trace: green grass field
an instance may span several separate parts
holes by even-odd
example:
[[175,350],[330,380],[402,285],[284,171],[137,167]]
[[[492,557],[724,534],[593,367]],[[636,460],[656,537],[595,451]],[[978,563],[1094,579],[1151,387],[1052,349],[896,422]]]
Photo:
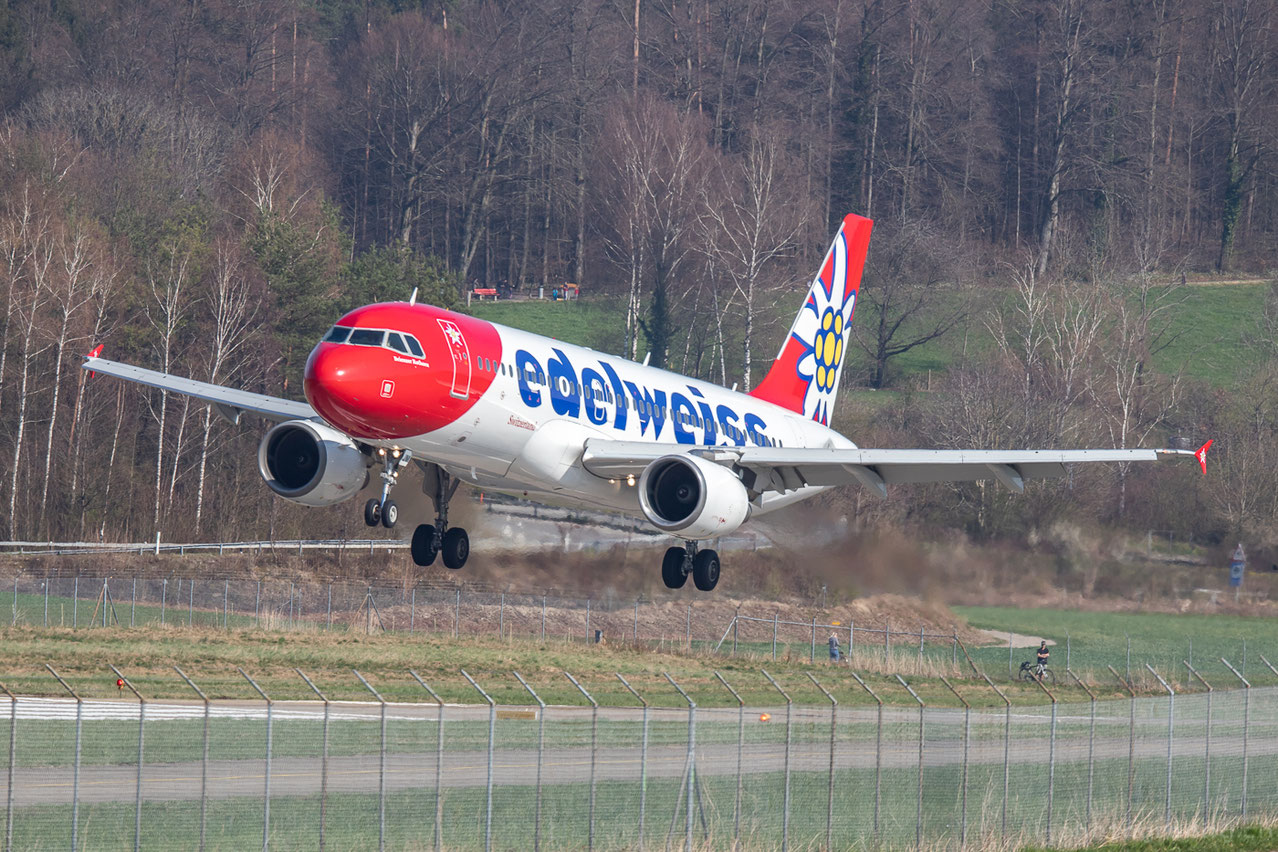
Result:
[[[1220,661],[1223,656],[1254,684],[1274,684],[1278,678],[1262,661],[1262,655],[1278,666],[1278,622],[1270,618],[1232,616],[1149,613],[1098,613],[1058,610],[1026,610],[998,607],[955,607],[955,611],[966,618],[971,625],[997,631],[1011,631],[1055,640],[1050,663],[1062,674],[1067,662],[1074,671],[1089,673],[1099,681],[1110,677],[1105,666],[1110,665],[1126,676],[1128,668],[1128,641],[1130,637],[1130,665],[1133,679],[1147,688],[1157,685],[1144,667],[1147,662],[1169,681],[1183,688],[1189,674],[1183,663],[1189,661],[1217,690],[1241,685]],[[973,651],[973,656],[992,675],[1007,664],[1007,650],[988,647]],[[1031,659],[1032,649],[1016,649],[1013,660]],[[1202,689],[1191,681],[1191,689]]]
[[[1257,333],[1268,284],[1242,284],[1193,286],[1183,289],[1183,300],[1172,309],[1169,336],[1172,342],[1153,359],[1158,369],[1171,372],[1184,368],[1186,374],[1218,386],[1231,386],[1248,370],[1247,341]],[[575,302],[475,302],[470,309],[475,316],[614,354],[622,351],[625,325],[625,300],[615,297],[594,297]],[[968,320],[943,337],[920,346],[891,361],[891,385],[898,388],[926,381],[928,374],[943,373],[967,352],[968,356],[993,349],[993,342],[982,319],[988,308],[977,303]],[[763,330],[754,349],[766,362],[799,307],[796,299],[781,299],[763,309],[759,326]],[[849,376],[864,373],[868,363],[864,354],[855,346],[849,348]],[[733,371],[733,356],[739,370],[740,348],[733,329],[728,329],[729,374]],[[990,299],[1011,299],[1010,291],[996,291]],[[641,339],[639,358],[645,355]]]

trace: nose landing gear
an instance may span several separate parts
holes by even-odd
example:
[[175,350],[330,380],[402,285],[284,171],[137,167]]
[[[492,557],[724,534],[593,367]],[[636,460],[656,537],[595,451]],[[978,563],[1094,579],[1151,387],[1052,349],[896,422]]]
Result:
[[697,541],[689,541],[682,547],[670,547],[665,553],[662,564],[662,578],[667,587],[673,589],[682,588],[686,583],[688,576],[692,576],[696,588],[701,591],[710,591],[715,588],[719,579],[721,566],[717,552],[711,549],[699,549]]
[[383,463],[383,470],[380,475],[383,482],[380,498],[374,498],[367,501],[364,508],[364,519],[367,526],[373,527],[380,524],[389,529],[396,525],[398,518],[398,508],[394,501],[389,499],[390,491],[396,483],[400,472],[411,461],[411,450],[394,450],[388,451],[379,448],[378,453]]
[[417,526],[412,537],[411,552],[414,564],[424,567],[432,565],[438,555],[442,555],[444,564],[448,568],[454,570],[462,568],[468,560],[470,549],[468,534],[462,527],[448,527],[448,511],[449,503],[459,484],[457,480],[437,465],[422,465],[425,475],[423,489],[435,502],[437,514],[434,524],[422,524]]

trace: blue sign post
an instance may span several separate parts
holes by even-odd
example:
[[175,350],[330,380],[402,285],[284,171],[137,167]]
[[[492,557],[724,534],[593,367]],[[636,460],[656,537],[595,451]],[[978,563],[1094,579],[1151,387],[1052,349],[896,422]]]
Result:
[[1235,589],[1235,596],[1238,597],[1238,591],[1242,585],[1245,572],[1245,553],[1242,544],[1239,543],[1234,552],[1231,558],[1230,567],[1230,586]]

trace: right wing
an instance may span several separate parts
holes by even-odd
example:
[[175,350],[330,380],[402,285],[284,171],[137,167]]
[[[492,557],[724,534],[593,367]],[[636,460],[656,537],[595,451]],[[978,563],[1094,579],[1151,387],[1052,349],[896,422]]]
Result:
[[83,369],[199,399],[212,404],[217,412],[232,423],[238,423],[240,414],[245,411],[260,415],[272,421],[285,421],[297,419],[318,419],[318,415],[307,403],[288,400],[180,377],[98,357],[101,345],[86,356]]
[[756,493],[793,491],[806,486],[862,485],[885,497],[890,484],[990,480],[996,480],[1013,491],[1022,491],[1026,480],[1065,477],[1068,464],[1099,462],[1137,462],[1196,457],[1205,468],[1205,453],[1211,442],[1196,451],[1167,449],[996,450],[863,449],[785,448],[744,446],[691,447],[687,445],[626,442],[592,438],[587,441],[582,459],[585,469],[605,479],[639,475],[648,464],[665,455],[690,453],[737,470],[747,488]]

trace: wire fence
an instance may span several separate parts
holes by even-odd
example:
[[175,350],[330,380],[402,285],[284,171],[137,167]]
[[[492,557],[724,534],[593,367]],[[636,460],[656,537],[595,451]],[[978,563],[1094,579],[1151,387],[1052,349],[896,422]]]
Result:
[[[969,708],[964,695],[978,687],[947,683],[963,707],[931,707],[909,689],[916,706],[887,706],[855,672],[840,668],[811,681],[828,703],[803,707],[765,671],[777,697],[771,706],[699,707],[707,689],[736,698],[737,688],[724,676],[691,692],[670,678],[685,708],[659,707],[617,675],[633,699],[631,706],[603,706],[567,672],[587,706],[546,706],[532,683],[512,672],[527,700],[501,705],[488,697],[495,684],[464,674],[477,703],[445,704],[430,684],[411,671],[401,677],[421,691],[421,703],[386,702],[375,684],[352,672],[370,699],[363,703],[329,701],[304,672],[297,672],[315,701],[273,701],[246,672],[241,674],[260,701],[209,701],[197,682],[175,671],[193,701],[149,701],[113,666],[124,697],[114,701],[83,699],[49,667],[49,684],[66,698],[15,697],[0,685],[0,745],[5,849],[279,848],[478,849],[698,849],[1005,848],[1020,844],[1077,845],[1107,838],[1226,826],[1278,814],[1278,688],[1244,688],[1180,695],[1168,684],[1166,696],[989,709]],[[877,703],[843,708],[833,694],[859,684]]]
[[[883,619],[868,623],[834,619],[826,609],[796,606],[748,612],[711,599],[591,598],[553,592],[536,593],[434,582],[369,583],[169,576],[117,577],[20,574],[0,579],[0,624],[87,629],[162,626],[225,629],[373,632],[614,642],[740,657],[760,661],[828,661],[833,643],[843,664],[880,671],[932,676],[954,674],[972,664],[992,672],[1006,665],[1009,677],[1017,678],[1019,662],[1034,657],[1025,637],[996,633],[980,647],[969,647],[954,627]],[[1067,633],[1054,639],[1052,663],[1060,684],[1070,685],[1070,671],[1098,680],[1109,679],[1108,664],[1143,691],[1161,689],[1142,664],[1177,673],[1177,683],[1188,689],[1194,683],[1181,661],[1197,666],[1211,677],[1230,677],[1219,657],[1231,659],[1243,675],[1265,684],[1278,683],[1278,677],[1263,662],[1268,634],[1257,635],[1249,648],[1246,636],[1224,636],[1219,631],[1133,640],[1131,636],[1106,636],[1102,643],[1093,636],[1079,644]]]

